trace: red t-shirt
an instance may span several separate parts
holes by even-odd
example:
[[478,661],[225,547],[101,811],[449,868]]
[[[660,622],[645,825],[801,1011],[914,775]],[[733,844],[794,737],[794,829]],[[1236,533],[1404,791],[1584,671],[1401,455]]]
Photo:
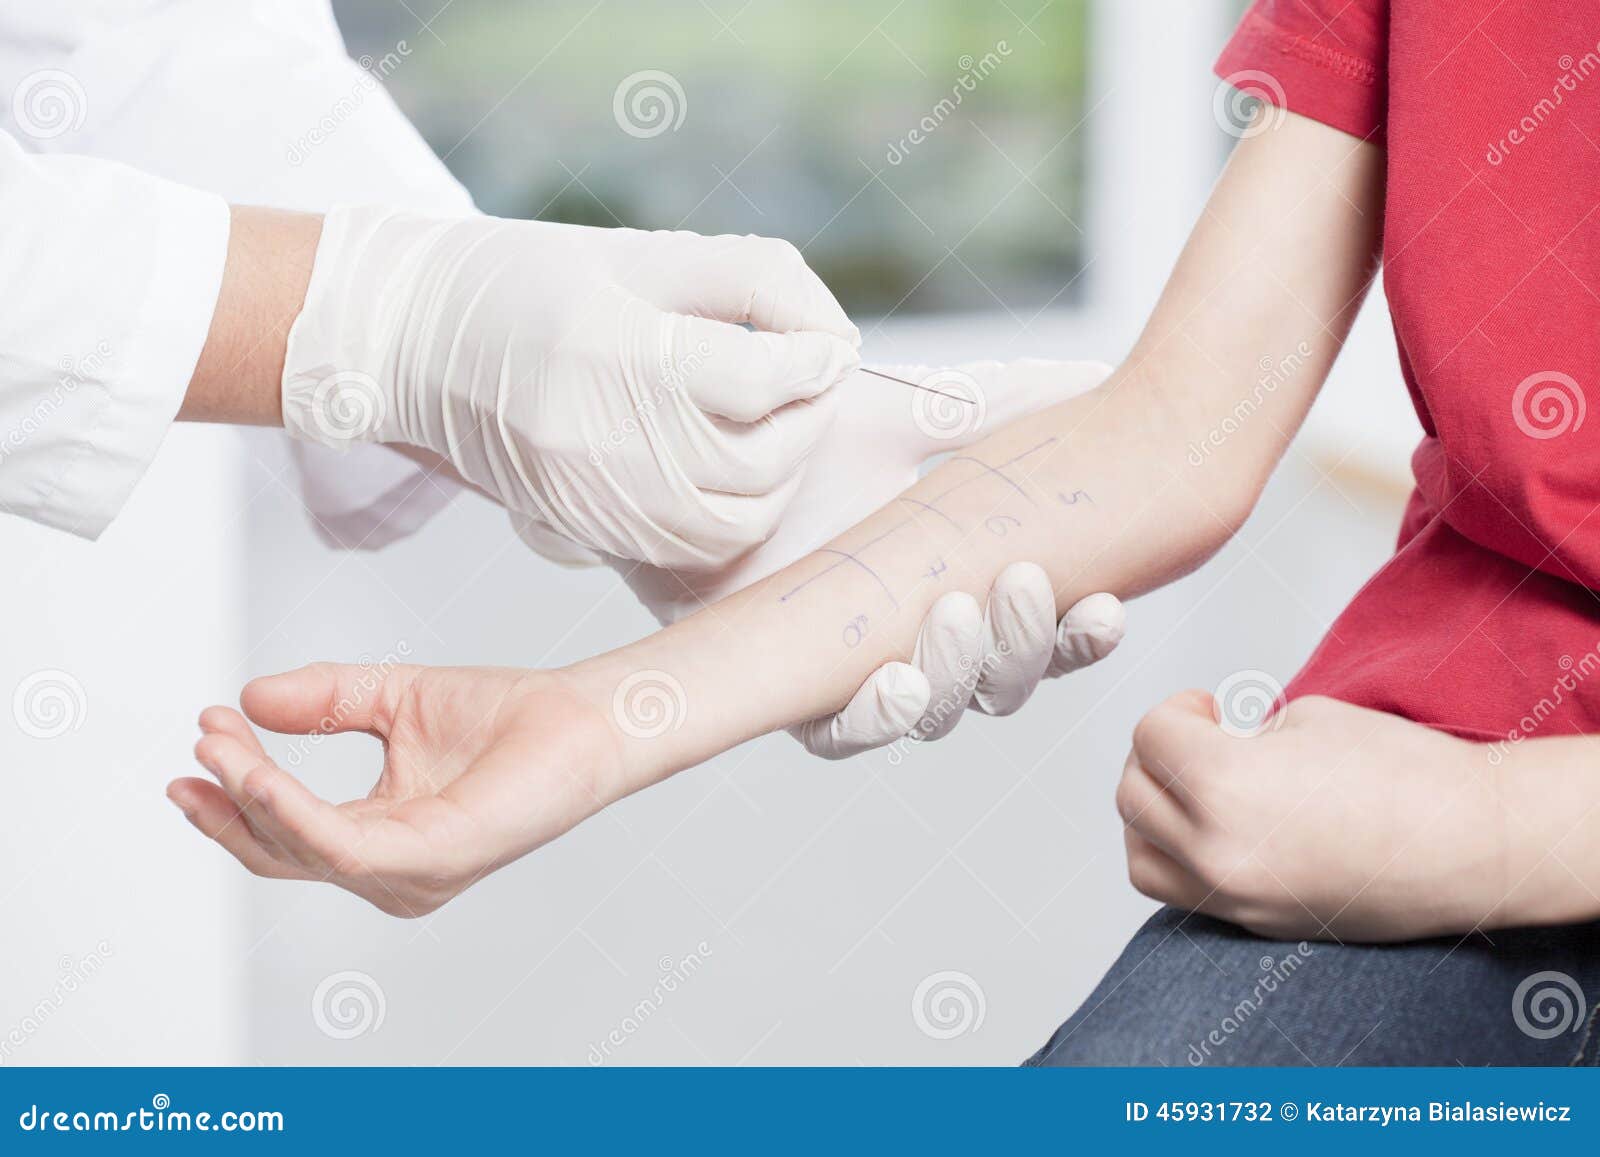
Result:
[[1477,739],[1600,732],[1600,562],[1600,415],[1586,416],[1586,393],[1600,388],[1600,12],[1591,0],[1257,0],[1217,62],[1218,75],[1272,102],[1384,147],[1387,171],[1382,270],[1405,378],[1425,433],[1411,463],[1417,483],[1400,530],[1397,552],[1355,597],[1290,686],[1287,695],[1325,694]]

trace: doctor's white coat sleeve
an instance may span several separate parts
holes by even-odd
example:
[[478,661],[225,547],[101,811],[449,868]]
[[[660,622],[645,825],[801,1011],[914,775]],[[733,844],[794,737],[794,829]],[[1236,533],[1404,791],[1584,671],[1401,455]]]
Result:
[[71,156],[29,156],[10,135],[0,134],[0,510],[93,539],[113,520],[151,461],[180,406],[208,332],[221,284],[229,233],[229,209],[222,197],[164,181],[105,160]]
[[[8,92],[34,74],[69,74],[81,116],[71,128],[33,146],[120,160],[143,171],[219,194],[229,202],[319,212],[341,203],[383,203],[446,216],[475,213],[472,200],[391,99],[384,84],[413,67],[417,44],[401,38],[376,58],[350,59],[327,0],[225,0],[170,0],[158,5],[130,6],[125,17],[84,19],[74,10],[95,7],[87,0],[59,0],[51,15],[30,15],[29,23],[52,22],[51,35],[6,35],[7,16],[0,12],[0,41],[9,41],[13,54],[0,53],[0,76]],[[342,452],[294,441],[290,446],[302,495],[316,532],[335,546],[374,548],[413,532],[461,491],[459,485],[382,445],[361,445]]]

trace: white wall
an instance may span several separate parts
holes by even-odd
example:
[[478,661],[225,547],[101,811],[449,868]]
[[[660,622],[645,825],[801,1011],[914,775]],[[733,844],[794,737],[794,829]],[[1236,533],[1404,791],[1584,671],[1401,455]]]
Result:
[[[95,545],[9,517],[0,520],[5,560],[0,585],[8,615],[0,661],[0,944],[0,1064],[218,1064],[242,1058],[247,1017],[245,882],[233,867],[197,837],[163,795],[167,781],[191,772],[198,708],[236,694],[246,621],[243,565],[246,527],[237,435],[221,430],[182,427],[172,435],[123,514]],[[40,671],[49,671],[59,715],[39,697],[18,708],[16,688]]]

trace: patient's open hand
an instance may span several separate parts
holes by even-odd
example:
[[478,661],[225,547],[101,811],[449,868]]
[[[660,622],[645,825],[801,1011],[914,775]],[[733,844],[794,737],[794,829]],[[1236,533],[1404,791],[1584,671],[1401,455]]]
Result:
[[[508,669],[399,667],[384,672],[353,665],[317,664],[249,683],[240,698],[244,713],[212,706],[201,715],[196,757],[219,782],[188,778],[171,783],[168,794],[195,826],[259,876],[334,882],[395,916],[418,916],[433,911],[479,878],[563,833],[623,794],[618,756],[605,718],[552,674]],[[333,806],[270,760],[246,718],[264,728],[285,733],[367,732],[385,743],[384,769],[368,798]]]

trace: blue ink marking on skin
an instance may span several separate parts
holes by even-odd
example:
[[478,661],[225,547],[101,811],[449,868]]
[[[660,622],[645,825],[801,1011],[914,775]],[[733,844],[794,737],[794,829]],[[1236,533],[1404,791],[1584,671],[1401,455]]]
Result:
[[991,466],[979,459],[965,455],[952,458],[951,461],[962,460],[973,462],[983,468],[985,472],[957,483],[935,496],[935,501],[993,473],[1020,492],[1026,501],[1033,502],[1014,481],[1001,471],[1017,463],[1060,440],[1053,436],[1004,462],[997,468]]
[[964,533],[964,529],[953,519],[933,504],[905,496],[901,496],[898,500],[904,503],[915,506],[928,511],[942,518],[960,533]]
[[1003,473],[1002,469],[997,469],[972,456],[958,455],[952,457],[950,461],[964,461],[973,463],[981,467],[987,472],[1002,480],[1019,494],[1026,501],[1031,505],[1036,505],[1023,489],[1014,481]]
[[[1009,459],[996,468],[972,456],[959,456],[950,460],[966,460],[981,466],[984,472],[955,483],[926,502],[919,500],[902,497],[902,501],[925,508],[949,521],[959,532],[962,528],[934,505],[936,501],[974,482],[993,474],[1017,490],[1030,505],[1036,505],[1016,482],[1002,472],[1006,468],[1016,464],[1058,441],[1057,437],[1053,436]],[[839,559],[803,581],[780,597],[779,602],[786,602],[806,587],[842,566],[853,564],[866,571],[877,582],[897,610],[899,603],[877,572],[855,556],[892,535],[916,519],[912,516],[898,521],[856,548],[856,553],[830,548],[819,548],[818,552],[836,555]]]
[[[853,562],[864,567],[853,555],[848,552],[830,548],[818,548],[817,553],[828,553],[840,556],[840,561],[831,564],[814,574],[780,597],[779,601],[784,602],[808,585],[830,573],[834,570]],[[891,535],[912,520],[907,519],[893,525],[856,549],[862,551]]]
[[[865,638],[869,624],[866,615],[858,615],[846,624],[843,634],[843,641],[850,647],[855,647]],[[850,638],[853,630],[854,638]]]
[[1092,497],[1086,491],[1080,490],[1076,490],[1070,496],[1064,493],[1057,494],[1061,501],[1067,505],[1075,505],[1081,500],[1088,500],[1090,504],[1094,504]]
[[804,587],[837,567],[850,563],[858,566],[875,580],[897,610],[899,606],[899,602],[876,571],[851,553],[825,547],[819,549],[818,553],[825,553],[839,556],[841,560],[810,578],[780,598],[780,602],[785,601]]

